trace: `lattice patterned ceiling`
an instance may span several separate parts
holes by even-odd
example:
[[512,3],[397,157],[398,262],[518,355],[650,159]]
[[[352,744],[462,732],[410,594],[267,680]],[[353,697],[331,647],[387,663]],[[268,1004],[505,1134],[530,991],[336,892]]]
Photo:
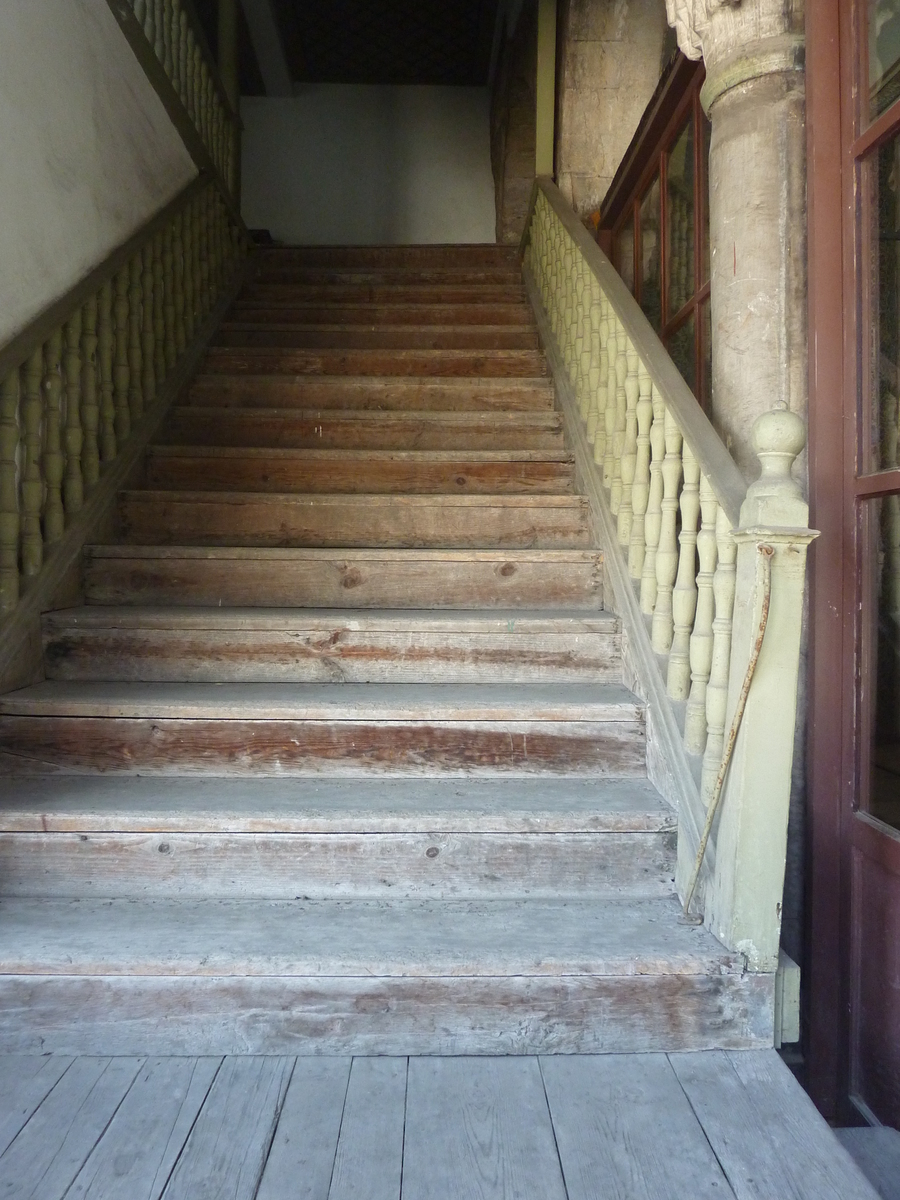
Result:
[[279,20],[294,79],[306,82],[479,85],[487,82],[498,0],[275,0]]

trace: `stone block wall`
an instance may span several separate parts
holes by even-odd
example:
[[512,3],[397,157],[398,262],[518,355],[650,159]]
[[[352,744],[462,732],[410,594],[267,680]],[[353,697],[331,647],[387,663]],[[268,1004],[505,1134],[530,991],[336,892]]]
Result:
[[662,68],[675,42],[668,28],[664,0],[558,0],[558,63],[556,137],[556,174],[559,187],[580,214],[585,215],[599,207],[659,80]]
[[491,157],[495,186],[496,216],[496,240],[502,244],[518,244],[524,228],[535,170],[535,101],[537,6],[534,0],[527,0],[520,14],[513,33],[501,46],[491,103]]

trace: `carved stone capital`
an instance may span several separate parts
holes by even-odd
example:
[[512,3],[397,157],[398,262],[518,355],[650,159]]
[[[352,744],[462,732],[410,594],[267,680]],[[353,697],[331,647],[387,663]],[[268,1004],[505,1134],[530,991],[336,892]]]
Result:
[[724,7],[734,7],[740,4],[742,0],[666,0],[667,17],[669,25],[675,29],[679,47],[687,58],[695,61],[704,56],[704,36],[709,28],[712,16],[715,11]]

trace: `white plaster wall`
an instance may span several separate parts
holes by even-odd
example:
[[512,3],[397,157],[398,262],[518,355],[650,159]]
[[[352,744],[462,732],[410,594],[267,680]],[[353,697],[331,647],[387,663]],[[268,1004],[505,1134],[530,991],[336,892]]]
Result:
[[186,185],[197,171],[127,42],[105,0],[0,0],[0,345],[92,270]]
[[242,198],[244,218],[250,228],[267,228],[277,240],[299,244],[384,244],[494,242],[495,232],[494,193],[489,144],[489,91],[485,88],[408,86],[304,85],[293,98],[243,98],[241,111],[244,124]]

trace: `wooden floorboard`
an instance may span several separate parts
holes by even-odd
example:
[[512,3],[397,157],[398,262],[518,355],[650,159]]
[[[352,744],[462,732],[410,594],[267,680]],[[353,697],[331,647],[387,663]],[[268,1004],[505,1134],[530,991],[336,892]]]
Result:
[[0,1112],[19,1112],[19,1125],[0,1159],[0,1196],[12,1200],[374,1200],[701,1200],[879,1200],[874,1191],[772,1049],[760,1052],[578,1056],[303,1058],[264,1056],[138,1059],[0,1056]]

